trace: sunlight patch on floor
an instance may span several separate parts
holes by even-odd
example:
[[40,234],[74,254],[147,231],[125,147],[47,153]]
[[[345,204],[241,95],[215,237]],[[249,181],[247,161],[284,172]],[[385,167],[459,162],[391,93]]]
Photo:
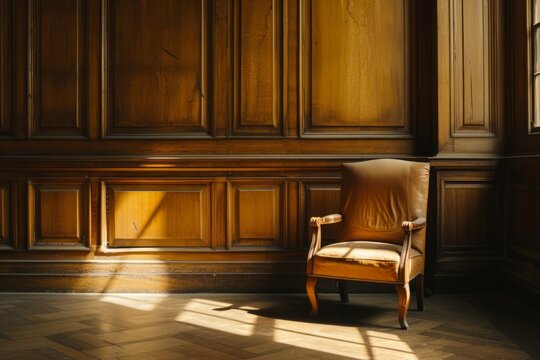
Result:
[[198,326],[201,326],[216,330],[223,331],[232,334],[244,336],[249,336],[253,335],[254,329],[254,325],[257,320],[257,316],[250,314],[243,310],[235,309],[233,304],[197,298],[189,301],[183,308],[175,320],[181,322]]
[[138,296],[130,295],[108,294],[101,297],[99,301],[122,306],[137,310],[149,312],[154,310],[168,295],[154,294],[151,296]]

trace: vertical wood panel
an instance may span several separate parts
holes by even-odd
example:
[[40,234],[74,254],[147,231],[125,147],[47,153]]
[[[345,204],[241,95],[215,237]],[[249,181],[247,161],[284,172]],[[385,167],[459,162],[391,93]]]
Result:
[[207,67],[210,2],[206,0],[103,0],[103,21],[105,25],[103,36],[104,60],[104,125],[106,135],[172,136],[206,134],[208,130],[208,95],[207,88],[208,74]]
[[78,238],[80,233],[79,228],[79,221],[80,217],[79,212],[80,207],[78,202],[80,197],[79,189],[62,190],[54,189],[41,189],[38,193],[38,207],[39,211],[38,224],[39,224],[38,237],[43,241],[48,238]]
[[85,135],[86,129],[87,107],[87,19],[87,0],[30,0],[29,11],[29,50],[30,62],[29,91],[29,127],[31,136],[80,136]]
[[[304,245],[309,246],[309,219],[312,217],[320,217],[332,214],[340,213],[340,183],[307,183],[305,187],[306,196],[305,197],[306,204],[305,221],[306,226],[304,240]],[[324,225],[323,230],[323,241],[327,244],[337,241],[339,232],[341,225],[339,224]]]
[[450,18],[452,30],[450,44],[452,50],[451,62],[452,74],[451,83],[452,136],[492,136],[496,134],[499,114],[499,80],[498,70],[499,66],[497,21],[498,11],[498,0],[461,0],[452,2]]
[[493,185],[489,184],[459,183],[446,182],[445,186],[442,212],[445,216],[443,223],[444,240],[442,243],[442,251],[449,250],[456,248],[492,247],[495,235],[493,224],[495,193]]
[[509,195],[509,223],[508,236],[509,244],[515,244],[523,246],[530,249],[534,238],[534,228],[535,224],[534,217],[535,210],[534,203],[534,187],[530,184],[518,184],[511,184],[511,187]]
[[11,133],[13,112],[12,111],[13,98],[12,73],[14,72],[13,65],[13,27],[12,23],[13,13],[13,2],[10,0],[0,2],[0,136]]
[[407,2],[390,0],[345,1],[323,0],[312,1],[304,0],[301,5],[303,34],[301,54],[302,80],[302,116],[304,133],[320,133],[349,135],[373,132],[406,133],[410,130],[409,117],[409,37],[409,7]]
[[110,185],[107,192],[108,214],[107,224],[108,230],[108,245],[112,247],[130,247],[135,246],[158,247],[211,247],[211,240],[210,187],[206,184],[192,184],[156,185],[151,183],[143,185],[128,184],[124,185]]
[[280,134],[282,127],[282,113],[283,106],[282,83],[283,63],[282,50],[283,46],[282,27],[283,20],[282,0],[234,0],[234,23],[235,28],[234,67],[235,71],[234,84],[234,95],[233,134],[250,134],[271,135]]
[[285,241],[283,211],[283,202],[282,197],[283,191],[281,183],[265,182],[233,182],[229,183],[229,224],[228,246],[233,248],[236,247],[284,247]]
[[476,173],[444,172],[438,174],[439,184],[439,201],[438,229],[439,233],[438,248],[439,257],[449,256],[457,254],[465,256],[472,256],[480,254],[487,255],[496,253],[499,249],[498,220],[498,189],[492,174]]
[[0,246],[5,246],[10,244],[10,212],[9,203],[10,205],[9,196],[9,186],[6,184],[0,184]]
[[86,249],[89,237],[89,193],[88,186],[84,181],[70,180],[35,180],[28,183],[28,236],[30,248],[53,249],[65,248]]

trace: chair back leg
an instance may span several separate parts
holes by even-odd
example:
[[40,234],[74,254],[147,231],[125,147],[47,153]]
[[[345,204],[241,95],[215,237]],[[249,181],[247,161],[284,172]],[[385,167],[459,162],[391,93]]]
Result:
[[342,303],[348,303],[349,301],[349,295],[346,281],[339,280],[338,283],[339,290],[340,294],[340,298]]
[[424,309],[424,276],[423,274],[419,274],[416,279],[416,289],[417,309],[419,311],[423,311]]

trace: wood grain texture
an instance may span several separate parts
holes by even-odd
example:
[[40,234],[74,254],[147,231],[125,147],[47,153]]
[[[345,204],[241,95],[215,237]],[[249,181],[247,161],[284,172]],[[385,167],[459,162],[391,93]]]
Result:
[[439,199],[440,203],[440,226],[439,230],[441,235],[439,252],[463,251],[468,248],[486,252],[492,252],[498,245],[498,235],[496,231],[497,188],[494,180],[474,174],[467,179],[467,174],[458,174],[454,177],[448,173],[439,177],[441,195]]
[[[336,214],[340,213],[340,183],[304,183],[305,199],[305,209],[303,245],[305,247],[309,246],[309,219],[312,217],[320,217],[332,214]],[[321,228],[323,232],[323,246],[333,242],[337,241],[339,232],[341,227],[341,223],[334,224],[326,225]]]
[[29,81],[29,136],[74,137],[86,135],[87,101],[88,86],[87,73],[87,20],[88,13],[86,0],[31,0],[29,4],[29,52],[30,56]]
[[316,1],[301,1],[303,43],[301,64],[302,68],[302,103],[304,133],[340,133],[344,134],[370,132],[406,133],[410,128],[409,117],[409,7],[405,1],[355,1],[351,0],[336,2],[332,0],[320,0]]
[[514,282],[530,289],[534,292],[540,293],[540,164],[539,157],[513,158],[506,161],[507,180],[505,184],[508,190],[507,195],[507,205],[505,209],[506,223],[506,260],[503,266],[504,273]]
[[211,224],[210,185],[205,183],[195,184],[170,184],[154,185],[156,184],[140,184],[110,185],[107,190],[108,234],[108,247],[211,247]]
[[12,122],[13,88],[12,75],[14,70],[13,65],[13,26],[12,22],[13,16],[13,2],[10,0],[0,2],[0,136],[11,134]]
[[438,17],[439,91],[439,151],[453,153],[498,153],[502,151],[503,137],[503,50],[502,46],[503,36],[501,21],[502,15],[502,2],[498,0],[446,1],[439,2]]
[[196,0],[126,0],[110,1],[106,0],[103,5],[104,9],[103,20],[106,26],[103,36],[105,74],[104,91],[105,116],[104,123],[106,135],[110,135],[169,136],[206,134],[208,130],[208,96],[207,87],[208,75],[207,62],[208,56],[209,2]]
[[89,196],[87,184],[83,180],[65,179],[46,180],[31,180],[28,184],[28,248],[49,250],[68,249],[87,249],[89,234]]
[[229,207],[228,224],[229,228],[228,247],[232,248],[239,247],[272,247],[284,247],[285,241],[285,231],[284,214],[286,210],[283,199],[284,193],[282,182],[256,181],[236,182],[236,181],[229,182],[228,197]]
[[349,359],[435,359],[475,357],[488,358],[492,357],[521,360],[537,358],[540,351],[535,336],[539,332],[536,316],[500,295],[453,296],[433,297],[428,300],[429,312],[409,312],[410,330],[405,332],[395,326],[395,294],[372,294],[352,295],[350,305],[344,306],[332,300],[331,295],[321,294],[321,301],[326,304],[316,322],[308,315],[305,295],[210,294],[113,294],[91,295],[56,294],[4,294],[0,301],[4,320],[0,325],[2,359],[19,358],[27,359],[60,358],[90,359],[125,358],[150,359],[259,359],[274,360],[298,358],[302,359],[325,360],[336,358]]
[[10,213],[11,213],[9,197],[9,185],[0,183],[0,246],[5,246],[10,245]]
[[441,171],[437,173],[438,205],[437,226],[436,257],[435,261],[437,270],[436,276],[442,276],[450,274],[464,274],[490,277],[494,279],[502,258],[501,213],[501,194],[499,190],[500,185],[495,173],[487,171]]
[[234,73],[234,95],[233,134],[238,135],[279,135],[283,127],[283,58],[282,54],[283,42],[283,20],[282,1],[276,0],[252,0],[248,1],[234,0],[234,6]]

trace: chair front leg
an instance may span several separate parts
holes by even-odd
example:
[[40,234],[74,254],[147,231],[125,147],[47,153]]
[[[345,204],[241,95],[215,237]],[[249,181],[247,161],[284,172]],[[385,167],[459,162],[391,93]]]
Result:
[[424,309],[424,275],[420,273],[417,277],[416,282],[416,290],[417,306],[417,310],[419,311],[423,311]]
[[396,290],[398,297],[398,317],[401,328],[405,330],[408,329],[409,326],[407,322],[406,317],[410,299],[410,290],[409,283],[406,283],[402,285],[400,284],[396,285]]
[[311,306],[311,310],[310,315],[317,315],[318,313],[318,301],[317,297],[316,288],[317,278],[312,276],[308,276],[306,284],[306,290],[309,301]]

